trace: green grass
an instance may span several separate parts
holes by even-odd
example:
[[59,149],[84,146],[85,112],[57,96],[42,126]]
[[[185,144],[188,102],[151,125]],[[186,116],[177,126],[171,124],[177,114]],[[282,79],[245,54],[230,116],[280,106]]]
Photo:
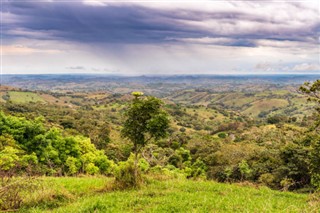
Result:
[[38,102],[44,102],[43,98],[37,94],[36,93],[28,92],[11,91],[9,92],[8,93],[10,97],[10,100],[15,103],[21,103]]
[[[208,181],[197,181],[172,179],[159,181],[155,180],[151,180],[149,184],[138,190],[114,191],[101,191],[106,185],[111,185],[111,179],[102,177],[98,178],[87,177],[79,178],[44,178],[46,185],[44,191],[50,189],[56,193],[60,193],[60,196],[53,196],[46,198],[50,203],[53,199],[57,199],[58,205],[44,205],[45,199],[28,207],[23,208],[20,212],[315,212],[319,206],[318,202],[311,202],[308,195],[285,192],[274,191],[265,187],[258,189],[253,187],[225,184]],[[46,193],[41,193],[40,197]]]
[[283,99],[267,99],[263,100],[260,100],[253,103],[252,102],[252,106],[246,109],[243,113],[248,115],[249,114],[253,116],[258,116],[260,112],[264,111],[268,111],[273,109],[274,107],[279,108],[283,108],[287,106],[288,105],[288,101]]
[[256,97],[235,97],[234,99],[228,100],[224,102],[223,103],[228,106],[235,107],[242,107],[246,104],[250,103],[256,100]]
[[272,94],[277,95],[281,95],[281,96],[285,95],[290,94],[290,91],[286,90],[276,90],[272,91]]

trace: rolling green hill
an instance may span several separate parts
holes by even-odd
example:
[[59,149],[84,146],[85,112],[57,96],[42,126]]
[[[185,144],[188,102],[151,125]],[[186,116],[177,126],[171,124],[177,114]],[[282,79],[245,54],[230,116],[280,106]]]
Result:
[[[61,91],[57,92],[31,91],[9,88],[1,90],[2,99],[0,103],[3,129],[0,138],[2,147],[0,156],[4,165],[18,158],[17,167],[22,162],[26,171],[29,165],[34,165],[35,171],[39,175],[59,176],[59,178],[45,177],[33,182],[43,186],[31,192],[22,191],[23,199],[20,212],[184,212],[188,210],[195,212],[309,212],[318,210],[320,204],[317,192],[311,195],[290,193],[270,190],[272,189],[301,192],[316,192],[316,186],[312,185],[310,168],[310,152],[314,152],[310,144],[314,143],[316,136],[308,132],[316,117],[312,115],[314,106],[306,101],[306,98],[289,87],[278,88],[269,86],[273,89],[250,92],[238,91],[218,92],[201,89],[189,89],[173,93],[162,98],[163,108],[168,114],[170,125],[166,139],[150,141],[141,152],[145,165],[142,175],[148,177],[140,190],[117,190],[113,188],[112,179],[118,170],[128,159],[132,150],[132,143],[120,136],[127,110],[133,97],[129,94],[117,94],[101,91]],[[89,144],[93,151],[86,153]],[[72,174],[76,177],[60,177]],[[1,207],[6,210],[11,208]]]
[[45,100],[38,94],[34,92],[28,92],[14,91],[10,91],[8,92],[9,100],[15,103],[21,103],[38,102],[45,102]]
[[278,89],[274,88],[271,90],[260,92],[259,91],[247,93],[241,92],[232,92],[216,93],[208,91],[190,90],[178,92],[166,97],[170,101],[180,104],[189,105],[200,105],[213,107],[231,111],[235,111],[245,115],[250,116],[255,118],[260,117],[266,117],[269,115],[283,113],[287,115],[300,117],[304,115],[311,115],[310,108],[314,105],[306,102],[306,98],[290,87],[285,89]]
[[[203,106],[207,108],[220,109],[243,114],[243,115],[255,118],[265,118],[272,115],[279,114],[284,114],[288,116],[294,116],[301,119],[306,115],[311,115],[313,105],[307,102],[305,97],[298,93],[296,88],[292,86],[283,86],[279,87],[272,85],[266,86],[265,90],[261,91],[257,84],[257,88],[251,88],[251,90],[246,92],[240,91],[232,91],[218,92],[212,89],[187,89],[176,91],[162,95],[162,99],[171,104],[181,104],[187,107],[192,106]],[[44,103],[61,106],[65,106],[73,108],[77,108],[84,105],[91,106],[95,109],[112,108],[118,108],[111,105],[128,100],[127,94],[113,94],[107,91],[103,91],[72,92],[68,91],[50,92],[22,91],[7,86],[1,93],[1,97],[0,102],[4,103],[9,100],[15,103],[26,103],[33,102]],[[126,88],[122,86],[120,90],[126,89],[126,93],[130,93],[131,88]]]

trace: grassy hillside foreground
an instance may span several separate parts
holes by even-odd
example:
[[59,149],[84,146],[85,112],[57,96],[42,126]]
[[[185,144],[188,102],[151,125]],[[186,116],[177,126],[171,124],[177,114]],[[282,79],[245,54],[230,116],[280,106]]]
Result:
[[250,186],[242,186],[235,184],[223,184],[210,181],[196,181],[176,179],[164,180],[150,180],[147,185],[138,190],[113,191],[109,189],[112,182],[112,178],[98,177],[61,177],[59,178],[42,178],[43,187],[32,194],[25,196],[25,205],[19,212],[317,212],[320,206],[319,201],[315,195],[302,194],[274,191],[265,187],[257,188]]

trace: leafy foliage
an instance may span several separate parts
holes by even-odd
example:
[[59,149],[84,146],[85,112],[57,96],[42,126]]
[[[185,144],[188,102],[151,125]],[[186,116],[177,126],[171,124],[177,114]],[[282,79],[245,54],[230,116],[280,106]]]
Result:
[[82,136],[63,136],[62,132],[56,128],[47,129],[44,127],[42,118],[38,118],[32,121],[20,117],[8,116],[1,112],[0,115],[0,166],[2,170],[8,170],[12,168],[16,165],[34,165],[37,170],[41,173],[49,175],[75,174],[81,172],[92,174],[100,173],[105,174],[109,174],[112,163],[104,154],[103,150],[97,150],[95,146],[91,143],[89,139]]
[[[320,103],[320,78],[312,83],[308,82],[304,83],[304,85],[300,87],[300,91],[301,91],[309,96],[308,99],[309,101],[313,101],[318,103],[319,105]],[[319,108],[316,109],[320,110]]]
[[139,151],[143,147],[152,139],[159,139],[165,137],[167,134],[167,130],[169,126],[169,121],[166,113],[161,109],[162,101],[154,97],[140,98],[139,96],[134,99],[126,112],[126,116],[127,118],[124,124],[122,131],[122,135],[130,140],[134,145],[135,151]]
[[126,120],[123,127],[122,132],[123,137],[128,138],[133,144],[134,151],[135,157],[133,168],[133,170],[130,170],[131,167],[124,167],[123,171],[127,170],[126,172],[122,173],[124,177],[132,177],[128,173],[132,172],[133,181],[132,183],[131,178],[123,178],[128,180],[129,186],[133,185],[137,186],[139,184],[138,163],[138,155],[143,147],[152,139],[158,140],[167,136],[167,131],[169,127],[169,120],[167,115],[165,111],[161,109],[162,101],[154,97],[141,98],[142,93],[136,92],[132,94],[135,96],[135,97],[126,112]]

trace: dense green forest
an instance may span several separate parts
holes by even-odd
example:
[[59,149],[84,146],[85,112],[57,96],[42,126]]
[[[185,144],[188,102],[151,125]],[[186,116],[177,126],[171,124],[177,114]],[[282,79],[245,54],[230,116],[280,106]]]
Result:
[[[277,190],[301,192],[316,192],[320,185],[320,173],[319,100],[320,80],[300,86],[300,92],[293,92],[287,87],[272,89],[267,92],[230,92],[217,93],[207,90],[194,89],[176,92],[160,99],[140,93],[128,94],[108,94],[101,92],[56,92],[32,91],[3,86],[1,91],[0,134],[0,173],[1,177],[0,206],[3,210],[23,207],[23,193],[34,187],[37,177],[44,176],[59,177],[89,175],[114,179],[114,190],[132,187],[138,188],[150,184],[148,177],[175,178],[191,179],[200,181],[211,180],[227,183],[250,183],[257,186],[264,186]],[[17,179],[28,176],[22,186]]]

